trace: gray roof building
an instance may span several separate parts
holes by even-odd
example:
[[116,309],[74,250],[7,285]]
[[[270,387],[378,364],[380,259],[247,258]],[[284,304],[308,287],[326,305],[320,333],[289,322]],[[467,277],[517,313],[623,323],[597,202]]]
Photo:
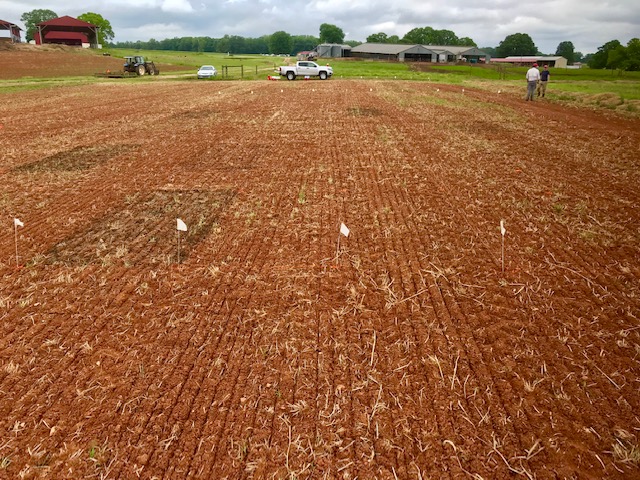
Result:
[[446,46],[393,44],[365,43],[351,49],[351,56],[355,57],[379,59],[406,61],[446,62],[467,61],[477,62],[483,59],[487,60],[491,57],[486,53],[476,47],[464,46]]
[[342,44],[319,44],[314,50],[319,57],[327,57],[338,58],[342,57],[351,56],[349,54],[352,48],[350,45]]
[[510,56],[503,58],[495,58],[491,59],[491,62],[498,63],[509,63],[515,65],[530,66],[536,63],[541,66],[545,64],[549,65],[550,67],[565,68],[567,67],[567,58],[560,56]]

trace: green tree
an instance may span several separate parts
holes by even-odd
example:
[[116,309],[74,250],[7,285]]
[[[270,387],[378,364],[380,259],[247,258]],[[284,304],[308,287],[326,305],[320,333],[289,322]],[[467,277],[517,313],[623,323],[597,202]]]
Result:
[[606,67],[613,70],[628,70],[629,65],[626,47],[620,45],[608,51]]
[[436,44],[435,40],[436,36],[435,31],[432,27],[419,27],[411,30],[402,38],[402,43],[413,44],[431,44],[435,45]]
[[436,45],[445,45],[454,46],[458,45],[459,41],[458,37],[454,32],[450,30],[443,29],[441,30],[435,30],[434,33],[435,38],[433,44]]
[[628,70],[635,71],[640,71],[640,38],[632,38],[627,45]]
[[76,17],[80,20],[90,23],[99,27],[98,34],[98,43],[103,44],[113,39],[114,35],[110,22],[102,17],[102,15],[92,12],[88,12]]
[[293,43],[292,53],[295,53],[303,51],[311,51],[320,43],[318,38],[310,35],[292,35]]
[[622,45],[618,40],[612,40],[599,47],[597,52],[590,57],[588,61],[588,67],[596,69],[603,69],[607,67],[608,59],[609,52]]
[[463,46],[477,47],[477,45],[471,38],[467,37],[463,37],[458,39],[458,45]]
[[495,47],[480,47],[480,51],[481,50],[486,53],[492,57],[498,57],[497,50]]
[[476,43],[471,39],[467,37],[462,38],[458,38],[456,34],[452,31],[447,29],[437,30],[428,26],[426,27],[419,27],[411,30],[402,38],[401,42],[408,44],[437,45],[445,45],[456,46],[460,45],[465,46],[476,46]]
[[388,38],[387,34],[383,32],[378,32],[380,33],[373,34],[369,36],[366,38],[366,42],[371,43],[381,43],[383,44],[388,42]]
[[206,37],[198,37],[196,38],[197,46],[197,52],[205,52],[206,44]]
[[328,43],[343,44],[345,35],[343,30],[336,26],[331,24],[323,23],[320,27],[320,36],[319,34],[320,43]]
[[292,52],[293,42],[292,36],[286,32],[282,31],[277,31],[270,36],[269,41],[269,52],[275,54],[286,54],[288,55]]
[[220,53],[241,54],[246,53],[246,38],[239,36],[234,36],[224,35],[217,43],[216,51]]
[[36,9],[29,12],[22,13],[21,20],[26,26],[26,40],[30,41],[34,39],[34,35],[36,32],[36,25],[39,23],[56,18],[58,18],[58,14],[51,10],[45,9]]
[[197,49],[197,40],[192,37],[181,37],[179,41],[178,48],[179,51],[196,51]]
[[247,38],[245,42],[245,49],[247,53],[262,54],[268,54],[270,50],[269,47],[269,35],[265,35],[258,38]]
[[562,41],[558,46],[556,50],[555,55],[561,56],[567,59],[567,64],[572,65],[575,61],[575,55],[574,46],[571,41]]
[[537,54],[538,50],[530,36],[527,34],[521,33],[517,33],[508,36],[499,44],[496,50],[499,57],[516,56],[528,56]]

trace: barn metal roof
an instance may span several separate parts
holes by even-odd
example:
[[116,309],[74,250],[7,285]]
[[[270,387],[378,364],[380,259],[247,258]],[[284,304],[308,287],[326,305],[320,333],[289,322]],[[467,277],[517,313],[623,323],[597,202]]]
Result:
[[[34,35],[37,44],[47,43],[47,40],[61,40],[65,39],[55,32],[72,32],[85,34],[88,43],[95,45],[98,43],[98,32],[100,27],[69,16],[64,16],[36,24],[38,30]],[[77,40],[77,36],[69,36],[69,40]]]
[[553,60],[558,60],[565,57],[557,56],[509,56],[504,58],[507,61],[518,61],[525,62],[530,61]]
[[498,63],[529,63],[542,62],[549,61],[547,62],[558,61],[565,58],[561,56],[509,56],[504,58],[492,58],[491,61]]
[[85,28],[96,27],[96,25],[68,16],[63,16],[36,24],[37,26],[58,27],[76,27]]
[[466,54],[472,50],[476,50],[482,54],[484,53],[475,47],[471,46],[448,46],[428,45],[424,46],[428,48],[437,52],[441,52],[443,53],[447,52],[454,55],[459,55]]
[[11,22],[0,20],[0,29],[6,29],[17,28],[18,30],[22,30],[19,26]]
[[415,44],[411,45],[405,44],[364,43],[353,48],[351,52],[359,53],[397,55],[401,53],[419,53],[426,54],[431,53],[442,54],[447,53],[453,55],[485,55],[487,54],[476,47],[470,46],[447,46],[427,45]]
[[433,53],[433,51],[422,45],[392,44],[370,43],[365,43],[351,49],[353,53],[365,53],[378,54],[397,55],[404,52],[417,53]]

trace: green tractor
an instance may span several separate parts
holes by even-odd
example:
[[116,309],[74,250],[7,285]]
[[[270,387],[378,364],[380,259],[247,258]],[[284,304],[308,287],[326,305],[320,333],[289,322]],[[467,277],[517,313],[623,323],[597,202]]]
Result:
[[144,57],[140,56],[129,56],[125,58],[124,68],[124,72],[131,73],[136,73],[137,75],[142,76],[146,74],[151,75],[159,75],[159,69],[157,69],[153,61],[145,61]]

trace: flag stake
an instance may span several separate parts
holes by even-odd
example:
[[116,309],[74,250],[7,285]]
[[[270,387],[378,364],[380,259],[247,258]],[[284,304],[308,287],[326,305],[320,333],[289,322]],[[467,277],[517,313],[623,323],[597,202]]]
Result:
[[178,240],[177,243],[177,263],[180,264],[180,230],[178,230],[177,233]]
[[343,235],[348,238],[350,232],[349,228],[343,223],[341,222],[339,230],[337,243],[336,258],[336,263],[338,262],[338,258],[340,249],[340,236]]
[[179,218],[176,219],[177,241],[177,249],[178,247],[177,256],[177,263],[180,264],[180,249],[181,251],[180,244],[180,233],[181,231],[185,231],[185,233],[188,229],[185,223]]
[[17,223],[14,222],[15,242],[15,247],[16,263],[16,267],[17,269],[19,265],[18,246],[18,239],[17,230],[18,226]]
[[504,236],[502,236],[502,271],[504,274]]
[[19,268],[19,263],[18,244],[18,233],[17,235],[18,226],[23,227],[24,227],[24,223],[17,218],[14,218],[14,234],[15,248],[16,264],[16,268]]
[[501,241],[501,255],[502,271],[504,274],[504,235],[505,237],[506,230],[504,226],[504,220],[500,221]]

